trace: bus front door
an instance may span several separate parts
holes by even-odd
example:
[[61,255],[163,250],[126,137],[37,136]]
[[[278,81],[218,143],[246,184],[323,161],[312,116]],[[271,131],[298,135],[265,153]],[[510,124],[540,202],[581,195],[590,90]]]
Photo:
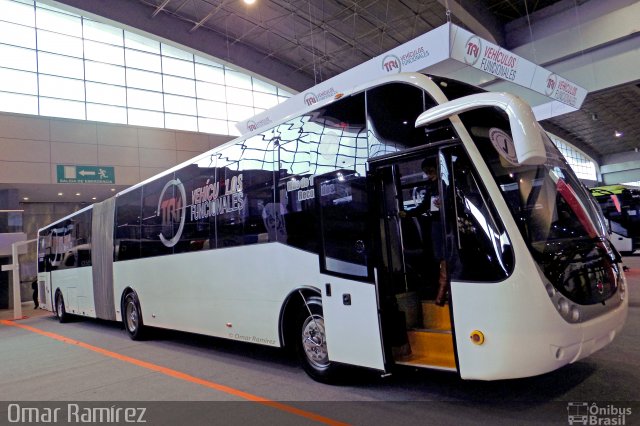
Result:
[[385,364],[379,316],[378,301],[371,251],[372,243],[370,228],[370,217],[366,183],[366,179],[351,170],[342,170],[315,177],[315,193],[320,219],[322,251],[321,256],[322,301],[328,354],[330,361],[366,367],[379,370],[385,370]]
[[396,364],[401,364],[455,371],[456,366],[448,296],[449,279],[445,257],[445,244],[443,224],[444,211],[439,211],[445,185],[442,181],[444,170],[441,160],[442,156],[437,150],[429,150],[393,157],[370,161],[369,168],[372,212],[376,215],[377,258],[379,262],[377,274],[384,338],[388,345],[387,352]]

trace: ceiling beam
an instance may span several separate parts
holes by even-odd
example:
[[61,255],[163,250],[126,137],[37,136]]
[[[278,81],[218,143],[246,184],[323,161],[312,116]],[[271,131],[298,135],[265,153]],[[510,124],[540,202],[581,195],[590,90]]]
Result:
[[460,20],[464,27],[473,33],[491,42],[500,46],[505,46],[505,41],[503,30],[503,26],[496,17],[487,11],[487,7],[482,2],[471,2],[467,1],[463,3],[458,0],[438,0],[439,3],[450,11],[454,16]]
[[154,17],[164,9],[171,0],[164,0],[162,4],[159,5],[153,13],[152,15],[152,19]]

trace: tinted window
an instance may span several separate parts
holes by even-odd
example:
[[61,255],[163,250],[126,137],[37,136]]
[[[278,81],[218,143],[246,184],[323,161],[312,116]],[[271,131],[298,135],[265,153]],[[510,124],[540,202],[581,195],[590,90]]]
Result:
[[180,236],[180,227],[182,223],[182,216],[185,212],[185,197],[183,196],[186,192],[180,181],[174,180],[172,174],[155,180],[144,185],[142,189],[141,252],[141,257],[149,257],[161,255],[172,254]]
[[272,223],[270,213],[275,201],[274,181],[275,177],[274,170],[274,133],[270,131],[262,135],[258,135],[242,142],[243,151],[239,167],[242,172],[242,191],[244,199],[242,212],[244,243],[249,244],[258,243],[276,240],[270,231]]
[[326,175],[316,177],[316,190],[319,194],[321,217],[322,237],[324,253],[322,264],[322,269],[326,272],[353,277],[366,278],[370,276],[370,271],[368,260],[371,234],[368,230],[368,208],[366,186],[366,180],[349,171],[340,171]]
[[73,246],[72,251],[75,258],[74,261],[74,266],[79,267],[91,266],[91,232],[92,210],[88,210],[81,213],[70,220],[74,223],[74,234],[75,238],[72,239]]
[[280,145],[284,149],[280,151],[280,161],[287,164],[287,173],[296,175],[305,174],[318,175],[336,170],[349,169],[364,174],[368,153],[366,134],[364,94],[358,94],[340,100],[306,115],[298,117],[280,125],[274,131]]
[[280,125],[274,129],[274,136],[279,142],[278,159],[278,190],[276,194],[276,202],[266,210],[269,221],[270,234],[277,235],[288,244],[309,251],[318,252],[318,222],[315,203],[315,176],[338,170],[353,171],[365,176],[368,156],[368,149],[366,136],[365,97],[363,93],[341,99],[304,116],[298,117]]
[[315,199],[314,176],[312,172],[311,157],[308,151],[310,143],[297,141],[279,145],[279,169],[278,202],[266,209],[266,214],[269,219],[269,233],[279,235],[279,239],[290,245],[308,251],[318,253],[318,232]]
[[216,240],[215,221],[217,208],[216,201],[220,193],[220,186],[215,175],[215,168],[212,163],[213,159],[210,155],[199,160],[175,172],[175,177],[184,185],[187,198],[187,203],[185,217],[185,222],[179,243],[174,246],[174,253],[216,248]]
[[217,201],[218,207],[216,218],[217,240],[217,247],[220,248],[236,246],[243,244],[243,212],[244,207],[243,190],[243,182],[244,176],[240,168],[240,158],[242,154],[242,146],[238,144],[226,148],[218,154],[216,162],[216,175],[220,185],[220,194]]
[[514,264],[512,247],[504,227],[490,201],[465,152],[459,146],[444,150],[441,158],[443,170],[447,170],[447,179],[452,183],[447,190],[445,206],[447,216],[446,233],[451,245],[449,251],[451,278],[467,281],[498,281],[504,279],[512,272]]
[[38,268],[39,272],[45,272],[47,264],[51,266],[51,270],[91,266],[91,225],[92,211],[88,210],[77,214],[71,218],[51,226],[41,233],[39,237],[39,251]]
[[[269,241],[269,233],[266,227],[269,225],[268,214],[268,206],[274,203],[273,170],[266,170],[252,169],[256,165],[250,160],[242,160],[240,166],[242,173],[242,192],[244,199],[241,213],[243,228],[244,244],[250,244]],[[274,167],[270,163],[269,166]]]
[[39,232],[38,237],[38,272],[48,272],[50,248],[51,248],[51,242],[50,227]]
[[447,119],[430,125],[426,128],[415,128],[415,122],[419,115],[436,104],[434,100],[417,87],[402,83],[393,83],[373,88],[366,92],[367,106],[368,134],[370,157],[374,157],[433,142],[454,138],[454,133]]
[[115,245],[115,260],[123,260],[136,259],[140,257],[140,232],[141,198],[142,191],[141,187],[120,195],[116,199],[116,210],[115,233],[114,243]]

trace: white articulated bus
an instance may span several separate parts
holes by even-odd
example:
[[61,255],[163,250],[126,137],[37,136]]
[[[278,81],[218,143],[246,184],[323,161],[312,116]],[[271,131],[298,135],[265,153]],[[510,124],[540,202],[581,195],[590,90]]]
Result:
[[627,312],[625,281],[619,257],[608,240],[604,223],[596,204],[534,118],[529,106],[513,95],[488,92],[444,78],[415,73],[393,75],[327,99],[212,150],[39,230],[39,274],[41,302],[63,321],[71,314],[123,322],[132,339],[142,338],[146,326],[174,329],[265,345],[294,347],[307,374],[326,382],[339,379],[346,364],[387,372],[397,365],[455,371],[464,379],[488,380],[539,375],[586,357],[608,344],[621,331]]

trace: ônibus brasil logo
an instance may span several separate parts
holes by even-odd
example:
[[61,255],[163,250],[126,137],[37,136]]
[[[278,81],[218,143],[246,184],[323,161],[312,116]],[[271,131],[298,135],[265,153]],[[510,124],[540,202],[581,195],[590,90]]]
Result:
[[401,72],[401,61],[397,56],[393,55],[388,55],[383,58],[382,65],[383,71],[389,73],[394,72],[398,73]]
[[477,36],[473,35],[467,41],[465,46],[464,61],[467,64],[471,65],[475,65],[479,58],[482,47],[481,39]]
[[[161,242],[167,247],[172,247],[176,245],[180,238],[184,227],[186,211],[186,194],[184,186],[178,178],[167,182],[162,191],[159,198],[157,212],[161,219],[162,227],[162,231],[159,235]],[[179,228],[174,232],[174,224],[179,222]],[[165,233],[172,236],[168,239]]]
[[548,76],[546,83],[545,92],[546,97],[547,96],[551,96],[556,88],[558,77],[556,74],[552,73]]

